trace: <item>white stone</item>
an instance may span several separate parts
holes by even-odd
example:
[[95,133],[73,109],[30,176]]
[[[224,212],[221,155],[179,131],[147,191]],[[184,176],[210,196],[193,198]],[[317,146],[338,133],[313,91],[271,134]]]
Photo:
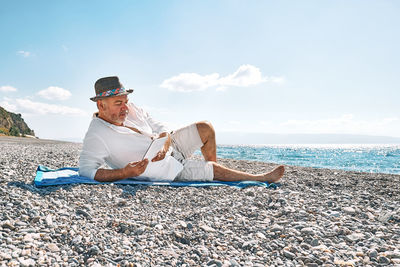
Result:
[[263,233],[259,232],[256,234],[257,237],[262,239],[266,239],[266,237]]
[[314,232],[313,228],[309,227],[307,227],[302,229],[301,230],[301,234],[309,235],[313,235],[314,233]]
[[51,214],[48,214],[45,219],[46,223],[48,226],[52,226],[53,224],[53,222]]
[[365,235],[364,237],[364,234],[360,233],[354,233],[346,236],[346,240],[353,242],[357,242],[363,239],[364,239]]
[[48,245],[47,243],[47,247],[50,251],[55,252],[59,252],[60,250],[57,245],[53,243],[49,243]]
[[26,259],[26,260],[22,258],[20,258],[18,259],[20,264],[22,265],[20,266],[35,266],[36,262],[32,259]]
[[200,228],[205,231],[208,232],[213,232],[217,231],[213,228],[207,225],[203,224],[204,225],[200,225]]
[[178,221],[178,222],[183,228],[187,228],[187,223],[183,221]]
[[24,256],[30,256],[31,254],[31,250],[29,249],[24,249],[21,251],[21,255]]
[[384,255],[387,255],[385,256],[391,259],[400,259],[400,251],[398,250],[393,250],[395,251],[390,251],[384,252]]
[[29,242],[33,242],[33,239],[31,234],[26,234],[23,239],[23,241],[29,243]]
[[355,214],[356,212],[354,208],[350,207],[344,207],[343,210],[345,213],[351,214]]
[[164,227],[160,224],[156,224],[158,225],[155,225],[155,228],[159,230],[162,230],[163,228]]
[[391,218],[393,214],[392,212],[384,212],[380,214],[378,218],[378,220],[383,223],[384,223],[388,222]]
[[0,252],[0,259],[3,260],[3,259],[5,260],[9,260],[13,257],[9,254],[4,252]]

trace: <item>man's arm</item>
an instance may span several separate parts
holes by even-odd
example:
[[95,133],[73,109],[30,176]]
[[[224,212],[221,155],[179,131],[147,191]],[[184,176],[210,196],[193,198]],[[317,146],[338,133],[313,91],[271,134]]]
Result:
[[83,146],[79,161],[79,175],[86,177],[89,177],[97,181],[102,182],[111,182],[120,180],[131,177],[135,177],[141,175],[145,170],[148,164],[148,160],[144,160],[135,162],[130,162],[124,167],[120,169],[105,169],[101,167],[105,162],[105,160],[110,154],[105,143],[98,135],[92,134],[87,134],[84,139]]
[[98,169],[96,173],[94,178],[96,181],[103,182],[112,182],[124,179],[131,177],[135,177],[141,175],[145,170],[148,164],[148,159],[143,159],[145,160],[134,162],[128,163],[124,168],[118,169]]

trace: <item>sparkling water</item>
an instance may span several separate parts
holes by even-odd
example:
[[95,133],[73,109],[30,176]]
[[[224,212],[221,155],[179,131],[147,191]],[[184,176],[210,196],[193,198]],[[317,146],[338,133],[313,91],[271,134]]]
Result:
[[336,169],[375,173],[381,173],[400,174],[400,145],[338,145],[255,145],[251,146],[239,145],[234,146],[228,145],[219,145],[217,151],[217,156],[221,158],[227,158],[243,160],[252,160],[297,166]]

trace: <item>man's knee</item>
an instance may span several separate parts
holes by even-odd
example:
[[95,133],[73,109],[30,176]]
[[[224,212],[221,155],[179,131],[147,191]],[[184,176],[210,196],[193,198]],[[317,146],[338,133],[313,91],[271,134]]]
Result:
[[197,128],[201,137],[203,136],[207,136],[208,138],[212,137],[215,137],[215,131],[211,123],[207,121],[201,121],[196,123]]

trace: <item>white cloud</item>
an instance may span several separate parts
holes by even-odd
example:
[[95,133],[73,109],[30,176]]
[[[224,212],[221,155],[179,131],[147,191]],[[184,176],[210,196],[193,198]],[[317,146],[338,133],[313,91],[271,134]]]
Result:
[[39,91],[37,94],[42,97],[46,99],[53,100],[64,100],[68,99],[71,95],[71,93],[67,90],[59,87],[53,86],[51,86],[46,89]]
[[195,73],[182,73],[178,75],[163,81],[160,86],[168,89],[172,91],[186,92],[197,91],[201,91],[205,90],[210,87],[218,85],[219,74],[215,73],[208,75],[203,76]]
[[86,112],[80,109],[61,105],[49,104],[39,102],[35,102],[28,99],[16,99],[16,102],[20,111],[32,114],[37,114],[42,115],[49,114],[72,115],[85,116]]
[[0,102],[0,106],[4,107],[7,110],[16,113],[22,113],[24,116],[43,115],[51,114],[81,116],[88,116],[87,112],[78,108],[60,105],[50,104],[40,102],[36,102],[26,98],[22,99],[21,98],[17,99],[6,98],[4,97],[2,102]]
[[223,86],[228,86],[247,87],[252,85],[256,85],[264,82],[267,81],[267,77],[263,78],[260,69],[254,66],[247,64],[248,65],[244,65],[240,66],[238,70],[232,74],[225,77],[223,77],[219,80],[219,84]]
[[269,76],[268,81],[269,81],[273,83],[281,84],[285,82],[285,81],[284,77],[272,77],[274,76],[270,77]]
[[19,55],[23,57],[27,57],[31,56],[31,52],[27,51],[19,50],[21,51],[17,51],[17,55]]
[[164,80],[160,86],[169,90],[174,91],[182,92],[203,91],[211,87],[217,86],[217,91],[225,91],[229,86],[246,87],[259,84],[264,82],[281,83],[285,80],[281,77],[263,77],[260,68],[247,64],[241,66],[232,74],[222,77],[218,73],[214,73],[207,75],[202,75],[195,73],[182,73],[165,80]]
[[15,113],[17,109],[16,105],[10,103],[6,100],[2,100],[4,101],[0,102],[0,106],[4,108],[6,110],[10,112],[14,112]]
[[0,92],[13,92],[17,91],[17,89],[11,86],[7,86],[9,85],[5,86],[1,86],[0,88]]

